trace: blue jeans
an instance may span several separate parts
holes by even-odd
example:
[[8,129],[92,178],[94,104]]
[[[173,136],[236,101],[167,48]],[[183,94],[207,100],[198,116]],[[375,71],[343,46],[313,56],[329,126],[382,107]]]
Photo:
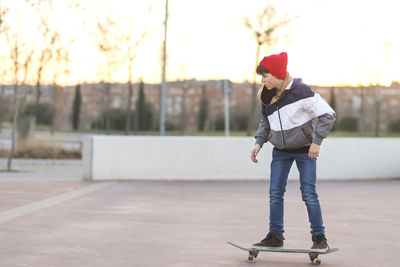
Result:
[[322,213],[316,190],[316,159],[309,158],[307,153],[291,153],[279,151],[274,149],[273,152],[273,158],[271,164],[270,193],[270,231],[274,231],[281,234],[284,232],[283,215],[284,217],[284,194],[286,190],[288,175],[292,165],[293,161],[295,161],[300,175],[300,179],[302,198],[306,205],[311,229],[311,233],[325,233],[325,229],[323,225]]

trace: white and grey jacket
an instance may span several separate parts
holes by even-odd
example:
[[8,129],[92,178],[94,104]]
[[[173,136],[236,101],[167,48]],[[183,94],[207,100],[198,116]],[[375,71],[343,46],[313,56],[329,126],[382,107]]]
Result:
[[[310,87],[302,82],[300,78],[295,78],[289,87],[284,90],[277,101],[273,104],[263,103],[261,95],[259,97],[262,103],[262,117],[256,135],[256,144],[262,145],[269,141],[275,147],[282,150],[290,150],[300,148],[313,143],[320,145],[323,139],[327,137],[331,130],[336,118],[336,113],[320,95],[312,91]],[[264,87],[262,90],[269,90]]]

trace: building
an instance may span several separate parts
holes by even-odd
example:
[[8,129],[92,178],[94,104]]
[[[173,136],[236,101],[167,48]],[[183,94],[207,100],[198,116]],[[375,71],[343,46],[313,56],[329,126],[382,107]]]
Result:
[[[330,87],[312,86],[313,90],[317,92],[329,103],[332,92],[334,92],[336,105],[335,109],[339,119],[346,116],[359,118],[361,131],[374,131],[377,114],[380,114],[380,130],[386,131],[390,122],[400,118],[400,83],[394,83],[390,86],[348,87]],[[197,129],[197,117],[200,107],[202,87],[206,92],[208,103],[208,119],[206,125],[207,129],[213,129],[215,121],[223,116],[224,112],[223,97],[223,80],[198,81],[193,79],[191,80],[169,82],[167,90],[166,115],[167,121],[179,128],[183,125],[185,130],[193,131]],[[128,101],[128,84],[117,84],[99,83],[97,84],[81,84],[82,103],[80,123],[80,127],[88,129],[91,125],[105,110],[115,108],[126,109],[130,100],[132,109],[134,109],[138,94],[139,83],[133,83],[133,97]],[[57,87],[55,89],[51,86],[43,86],[41,102],[56,103],[56,126],[64,128],[71,127],[72,109],[75,91],[75,86]],[[230,113],[234,119],[235,114],[249,114],[252,94],[252,84],[245,82],[232,84],[233,91],[229,96]],[[144,88],[146,101],[151,104],[156,121],[158,121],[159,111],[160,84],[146,84]],[[20,102],[31,103],[35,101],[35,86],[20,86],[19,95]],[[10,104],[13,94],[13,85],[1,86],[1,96],[5,103]],[[257,116],[259,116],[260,107],[257,103]],[[158,127],[156,122],[154,128]]]

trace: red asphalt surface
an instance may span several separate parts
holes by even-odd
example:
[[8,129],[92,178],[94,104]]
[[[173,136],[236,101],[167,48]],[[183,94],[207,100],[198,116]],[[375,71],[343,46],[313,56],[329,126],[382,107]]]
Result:
[[[53,181],[40,180],[0,181],[0,227],[0,267],[33,266],[41,267],[102,266],[183,266],[311,266],[307,254],[260,253],[255,263],[247,263],[247,253],[225,243],[230,241],[247,246],[264,238],[267,233],[268,201],[268,181],[225,181],[217,182],[151,181],[114,182],[94,191],[63,201],[58,197],[83,188],[101,184],[74,180]],[[330,247],[339,247],[340,251],[320,257],[323,266],[400,266],[398,255],[400,251],[400,180],[381,181],[343,181],[321,182],[317,185]],[[305,205],[302,201],[298,182],[289,182],[285,198],[285,248],[308,248],[312,245]],[[40,200],[57,199],[52,206],[42,206]],[[13,214],[17,209],[23,212],[9,219],[4,219],[6,214]],[[31,205],[36,205],[36,210],[30,210]]]

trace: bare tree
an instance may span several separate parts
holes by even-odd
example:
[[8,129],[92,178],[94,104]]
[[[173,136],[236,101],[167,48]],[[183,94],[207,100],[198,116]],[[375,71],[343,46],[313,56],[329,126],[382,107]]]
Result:
[[[123,38],[124,42],[125,40],[128,68],[128,95],[127,112],[125,133],[128,134],[131,127],[131,106],[132,100],[131,102],[133,91],[132,87],[133,71],[132,73],[133,68],[133,64],[136,58],[138,53],[138,49],[142,43],[145,38],[149,33],[147,26],[143,28],[143,30],[139,37],[134,38],[132,31],[127,33]],[[129,26],[130,30],[135,26],[131,23]],[[152,8],[152,5],[147,12],[150,13]]]
[[[21,23],[21,19],[22,13],[17,10],[8,9],[5,7],[3,2],[0,2],[0,29],[3,36],[4,34],[5,40],[4,47],[9,48],[4,50],[8,60],[10,63],[7,67],[7,71],[12,78],[13,82],[13,94],[12,107],[13,121],[11,135],[11,147],[6,168],[10,171],[12,167],[12,159],[13,159],[16,147],[16,140],[17,126],[19,114],[21,108],[19,96],[19,87],[25,84],[26,81],[30,72],[33,53],[34,49],[31,44],[31,40],[27,40],[27,36],[21,34],[21,29],[27,27]],[[8,20],[8,16],[15,18],[15,21]],[[33,4],[26,0],[26,1],[27,7]],[[26,93],[22,99],[22,100],[26,97]]]
[[69,74],[69,67],[68,69],[69,61],[69,54],[68,49],[66,49],[70,43],[74,42],[74,40],[71,40],[70,42],[64,45],[56,45],[55,52],[54,60],[56,64],[55,68],[54,69],[52,80],[52,91],[53,103],[55,107],[54,112],[53,118],[51,126],[50,133],[53,134],[56,128],[56,123],[58,115],[58,110],[57,106],[58,98],[58,90],[59,88],[58,83],[58,79],[61,74]]
[[49,24],[49,20],[43,16],[41,19],[41,25],[42,29],[41,31],[43,39],[40,45],[36,48],[36,52],[40,54],[39,55],[38,66],[36,72],[36,85],[35,116],[37,120],[39,109],[38,107],[40,103],[41,93],[41,82],[43,71],[47,64],[49,63],[53,56],[54,52],[53,48],[55,44],[60,37],[60,33],[56,30],[50,29]]
[[[61,34],[60,26],[67,21],[61,21],[54,22],[54,16],[58,16],[57,10],[54,4],[54,0],[35,0],[33,6],[36,9],[35,12],[38,16],[39,23],[38,28],[38,34],[40,37],[40,42],[35,49],[37,67],[35,75],[36,82],[35,117],[38,117],[39,107],[41,96],[41,85],[43,72],[52,61],[56,66],[51,69],[57,72],[61,69],[57,67],[61,59],[59,55],[64,53],[75,40],[73,36],[67,36]],[[71,2],[67,8],[69,11],[73,11],[76,13],[81,9],[77,3]],[[54,74],[53,76],[53,83],[54,81]]]
[[253,71],[253,83],[252,90],[251,107],[249,116],[249,122],[247,126],[247,136],[251,135],[252,130],[254,126],[255,119],[257,86],[255,69],[257,68],[259,61],[261,47],[265,45],[269,48],[277,43],[279,37],[276,33],[278,30],[297,18],[297,17],[285,20],[277,20],[277,13],[275,8],[272,4],[268,4],[261,14],[260,14],[253,20],[247,17],[244,22],[246,27],[252,31],[254,35],[253,35],[257,43],[256,55],[255,60],[255,67]]
[[359,79],[360,93],[360,98],[361,102],[359,114],[359,133],[362,134],[365,132],[366,126],[365,118],[366,108],[365,98],[366,92],[363,82],[365,75],[365,61],[366,60],[362,59],[362,63],[360,81]]
[[33,48],[28,45],[19,35],[19,25],[16,25],[15,31],[14,35],[7,31],[6,36],[10,50],[10,57],[12,61],[12,68],[14,80],[13,110],[13,123],[11,135],[11,148],[10,153],[8,159],[7,167],[8,171],[11,171],[12,159],[13,159],[16,145],[16,135],[19,112],[19,103],[18,98],[19,90],[19,86],[24,84],[27,78],[33,53]]
[[[2,131],[2,127],[3,121],[5,115],[4,113],[6,112],[4,100],[3,98],[4,94],[4,89],[3,84],[0,84],[0,132]],[[4,35],[2,34],[5,30],[3,26],[4,24],[4,19],[6,15],[8,12],[8,8],[4,5],[3,1],[0,0],[0,36]],[[7,68],[3,68],[4,64],[1,64],[2,69],[1,70],[0,78],[1,83],[3,83],[3,79],[2,78],[6,75],[7,71]]]
[[19,53],[17,37],[15,39],[15,44],[13,48],[12,46],[11,57],[13,61],[14,73],[14,85],[13,106],[13,123],[11,137],[11,148],[8,159],[7,166],[7,171],[11,171],[12,160],[14,156],[15,148],[15,139],[17,124],[19,107],[18,109],[18,81],[19,63],[18,61],[19,57]]
[[[3,122],[5,118],[7,115],[8,108],[6,102],[5,98],[4,97],[4,89],[5,89],[3,84],[1,81],[0,88],[0,133],[2,130],[3,126]],[[6,70],[2,70],[2,74],[1,72],[0,76],[1,77],[5,76],[6,72]]]
[[108,13],[104,20],[97,21],[96,28],[96,33],[92,36],[92,40],[99,50],[102,56],[104,63],[100,65],[101,70],[101,74],[106,76],[106,80],[104,84],[103,105],[103,111],[105,114],[105,124],[107,133],[110,129],[111,123],[110,113],[111,99],[111,83],[113,72],[115,70],[117,61],[116,59],[115,52],[119,50],[118,43],[118,37],[115,31],[117,24],[113,17],[111,13]]
[[189,88],[189,83],[187,80],[187,68],[185,63],[180,63],[179,68],[181,74],[179,78],[177,79],[182,81],[182,85],[181,87],[182,91],[181,108],[180,121],[179,126],[180,124],[180,134],[183,135],[185,134],[187,122],[187,115],[186,106],[187,92]]
[[4,17],[5,17],[9,10],[4,4],[3,1],[0,0],[0,33],[2,32],[3,28]]

